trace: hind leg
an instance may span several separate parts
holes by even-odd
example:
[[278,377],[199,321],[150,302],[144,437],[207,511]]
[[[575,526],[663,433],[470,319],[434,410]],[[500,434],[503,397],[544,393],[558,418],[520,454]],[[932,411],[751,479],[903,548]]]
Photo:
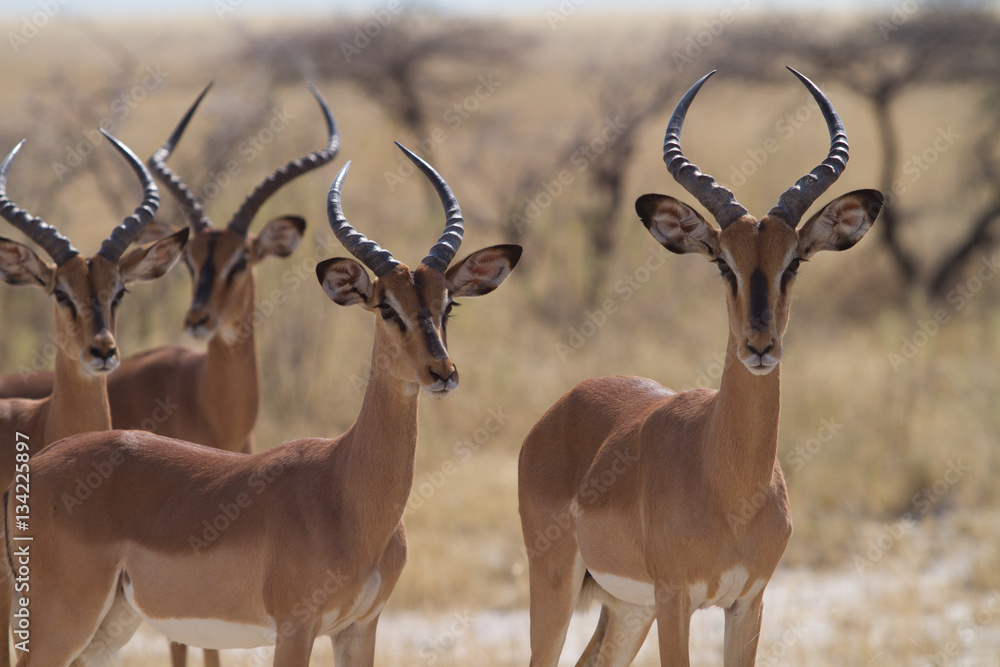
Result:
[[129,640],[141,624],[141,618],[127,602],[122,591],[118,590],[115,599],[89,644],[76,659],[74,666],[119,664],[118,652]]
[[626,667],[631,664],[648,634],[655,616],[655,608],[652,604],[646,605],[629,604],[615,599],[608,599],[602,608],[602,619],[605,627],[600,639],[596,633],[591,645],[597,644],[589,657],[586,653],[579,663],[579,667]]

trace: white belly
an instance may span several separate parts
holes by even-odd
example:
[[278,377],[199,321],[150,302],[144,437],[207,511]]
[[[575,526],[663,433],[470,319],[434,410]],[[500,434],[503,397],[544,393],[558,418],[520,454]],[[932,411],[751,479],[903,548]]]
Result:
[[146,623],[173,641],[199,647],[221,649],[250,648],[275,645],[276,627],[273,621],[265,625],[244,624],[208,618],[164,618],[152,617],[136,604],[132,583],[126,578],[123,586],[126,599],[130,605]]
[[[753,597],[763,589],[766,580],[757,579],[744,596],[743,592],[747,585],[749,574],[741,564],[721,574],[711,596],[708,593],[710,587],[707,581],[699,581],[689,585],[688,590],[692,611],[715,606],[728,609],[737,599],[744,597]],[[655,597],[654,584],[650,581],[644,581],[607,573],[603,573],[590,569],[590,573],[601,588],[616,598],[628,603],[639,605],[649,605],[654,603]]]

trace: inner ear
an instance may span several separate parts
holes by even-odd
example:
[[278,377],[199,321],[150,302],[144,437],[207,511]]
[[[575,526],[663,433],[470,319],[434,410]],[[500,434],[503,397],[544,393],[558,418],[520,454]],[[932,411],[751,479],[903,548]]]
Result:
[[374,286],[369,277],[367,272],[358,261],[347,258],[332,258],[319,263],[316,268],[317,277],[324,291],[330,299],[339,305],[357,305],[369,306],[374,295]]
[[252,242],[252,261],[258,261],[268,256],[286,257],[294,252],[302,240],[306,226],[305,220],[298,216],[282,216],[269,221]]
[[52,280],[54,268],[37,256],[35,252],[26,246],[14,241],[0,237],[0,279],[11,285],[34,285],[44,288],[48,286]]
[[124,283],[129,284],[133,282],[151,280],[163,275],[176,263],[183,253],[190,232],[190,228],[184,228],[162,239],[144,244],[132,250],[119,261],[119,269]]
[[655,194],[647,194],[638,198],[635,205],[636,211],[645,227],[658,242],[672,252],[679,254],[694,253],[701,254],[709,259],[715,259],[719,253],[718,230],[693,208],[670,196]]
[[476,251],[448,269],[445,275],[447,287],[452,298],[479,296],[486,294],[496,289],[506,278],[518,262],[523,251],[520,245],[504,244],[490,247]]
[[859,190],[844,195],[828,203],[803,226],[799,233],[799,254],[804,259],[808,259],[817,252],[823,250],[844,250],[853,246],[861,239],[872,225],[883,205],[883,196],[877,190]]

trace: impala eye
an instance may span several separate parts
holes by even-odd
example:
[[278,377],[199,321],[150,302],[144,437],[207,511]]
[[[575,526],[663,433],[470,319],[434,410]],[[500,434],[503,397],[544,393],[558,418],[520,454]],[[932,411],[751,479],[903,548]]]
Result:
[[443,318],[446,319],[453,316],[453,312],[454,308],[461,306],[454,301],[450,301],[446,306],[443,314]]
[[383,319],[388,320],[392,319],[396,314],[393,308],[389,305],[385,303],[381,303],[377,306]]
[[228,273],[226,279],[228,287],[232,282],[236,275],[246,270],[247,264],[247,258],[244,254],[232,267]]
[[76,319],[77,315],[76,306],[67,294],[63,290],[56,288],[53,292],[53,294],[59,304],[69,309],[73,318]]
[[123,286],[117,293],[113,299],[111,305],[114,310],[119,306],[127,291]]
[[788,273],[792,275],[796,275],[799,268],[801,262],[801,258],[794,258],[790,263],[786,269],[786,273]]
[[724,259],[719,258],[715,260],[715,262],[720,270],[720,274],[724,277],[729,277],[733,275],[733,273],[731,269]]

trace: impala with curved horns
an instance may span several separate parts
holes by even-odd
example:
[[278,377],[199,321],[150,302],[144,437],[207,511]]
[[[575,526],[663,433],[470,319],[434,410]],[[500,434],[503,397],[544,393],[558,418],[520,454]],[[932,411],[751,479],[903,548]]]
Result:
[[[292,160],[269,175],[253,189],[223,229],[214,227],[195,191],[166,164],[200,103],[212,87],[211,82],[198,96],[165,143],[148,159],[149,168],[179,203],[192,233],[183,257],[192,277],[192,299],[184,320],[186,333],[209,342],[203,351],[180,345],[170,345],[141,352],[124,360],[119,369],[107,381],[113,428],[153,430],[159,434],[230,451],[251,452],[260,396],[254,316],[256,304],[255,265],[267,257],[288,257],[299,246],[307,223],[299,216],[285,215],[269,220],[257,236],[248,231],[261,206],[285,184],[332,161],[340,150],[340,135],[328,103],[313,85],[307,85],[321,108],[328,136],[324,148]],[[0,395],[45,396],[51,391],[52,373],[0,376]],[[186,665],[186,646],[171,645],[173,667]],[[209,667],[219,666],[218,651],[206,650],[204,663]]]
[[[68,239],[43,220],[18,207],[6,194],[7,174],[23,142],[19,143],[0,164],[0,215],[46,252],[56,264],[50,264],[25,245],[0,237],[0,278],[12,285],[32,285],[42,289],[55,298],[55,371],[51,393],[44,399],[0,399],[0,430],[5,444],[0,454],[0,478],[5,488],[11,484],[15,473],[15,433],[25,434],[32,454],[53,441],[73,434],[111,429],[111,420],[106,389],[106,377],[119,365],[120,353],[115,337],[118,309],[128,284],[160,277],[178,260],[189,233],[186,229],[164,239],[139,246],[123,257],[125,249],[134,242],[156,211],[159,203],[157,187],[142,162],[123,144],[106,133],[107,138],[132,167],[144,191],[140,205],[102,243],[97,253],[86,260]],[[3,584],[0,599],[0,622],[3,636],[0,642],[0,665],[9,665],[8,630],[11,588]]]
[[621,376],[592,379],[579,384],[548,410],[525,439],[519,459],[519,508],[529,563],[531,666],[557,665],[571,616],[583,594],[594,595],[603,603],[598,626],[578,665],[630,665],[656,619],[661,665],[687,666],[689,621],[693,611],[713,606],[725,608],[725,665],[754,665],[762,612],[762,595],[792,532],[786,487],[776,455],[782,338],[788,320],[790,291],[800,264],[821,250],[843,250],[855,244],[872,225],[883,199],[875,190],[857,190],[831,201],[798,229],[801,216],[841,173],[849,155],[844,127],[828,98],[804,76],[792,70],[817,101],[830,130],[832,148],[824,161],[785,192],[768,214],[758,220],[737,202],[733,194],[687,160],[680,148],[680,132],[688,107],[710,73],[695,84],[679,102],[669,122],[664,141],[664,160],[671,175],[717,219],[717,229],[695,210],[669,195],[645,194],[635,202],[640,219],[657,241],[675,253],[697,253],[717,264],[723,277],[729,317],[728,342],[720,390],[696,389],[676,393],[649,379]]
[[[149,167],[165,188],[177,199],[193,233],[183,256],[192,277],[192,299],[184,319],[186,333],[209,342],[203,351],[176,344],[148,350],[125,359],[107,384],[113,423],[119,429],[149,428],[154,412],[158,417],[152,429],[157,433],[231,451],[252,451],[252,433],[259,410],[259,386],[254,311],[256,304],[255,265],[267,257],[287,257],[298,247],[306,226],[304,218],[287,214],[270,220],[256,236],[248,230],[261,206],[285,184],[332,161],[339,151],[340,137],[332,112],[317,88],[308,85],[320,106],[327,128],[326,146],[278,168],[254,188],[224,228],[215,228],[194,191],[166,163],[199,105],[213,84],[209,84],[192,104],[166,142],[149,158]],[[51,372],[0,376],[0,396],[41,397],[51,392]]]
[[[356,423],[338,438],[295,440],[255,455],[224,452],[140,431],[121,431],[68,438],[33,459],[33,503],[52,510],[33,517],[34,539],[49,545],[32,559],[32,651],[19,657],[19,664],[58,665],[112,658],[142,619],[177,642],[219,648],[275,645],[275,666],[307,666],[315,637],[331,636],[337,665],[373,664],[376,623],[406,561],[406,537],[401,518],[413,482],[417,436],[417,404],[420,390],[439,398],[458,387],[458,372],[446,345],[446,324],[455,299],[488,294],[501,284],[520,257],[520,246],[500,245],[479,250],[449,268],[463,237],[462,211],[446,182],[422,159],[402,149],[435,186],[447,214],[444,232],[414,271],[350,226],[340,204],[347,165],[333,182],[328,199],[329,221],[339,241],[358,259],[332,258],[317,266],[317,275],[328,297],[339,305],[358,305],[376,315],[370,379]],[[85,502],[68,506],[62,501],[79,475],[110,456],[120,463]],[[205,524],[235,506],[239,514],[213,536],[205,535]],[[7,530],[15,530],[10,512]]]

